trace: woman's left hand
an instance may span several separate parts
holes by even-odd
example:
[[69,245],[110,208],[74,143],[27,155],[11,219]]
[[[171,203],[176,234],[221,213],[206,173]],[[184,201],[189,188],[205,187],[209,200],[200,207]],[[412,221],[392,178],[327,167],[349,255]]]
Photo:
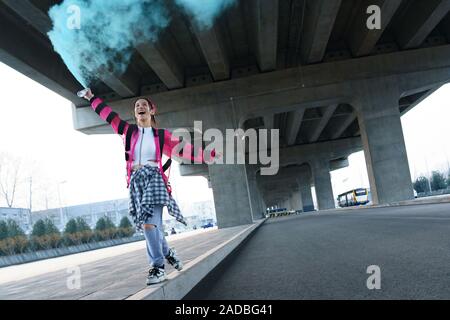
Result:
[[92,89],[88,89],[88,91],[87,91],[85,96],[83,98],[89,101],[94,95],[91,90]]

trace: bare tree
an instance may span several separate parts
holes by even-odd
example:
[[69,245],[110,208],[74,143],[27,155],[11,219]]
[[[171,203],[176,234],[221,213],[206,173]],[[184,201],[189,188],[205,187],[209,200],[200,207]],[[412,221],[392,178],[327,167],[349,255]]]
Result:
[[5,200],[8,207],[11,208],[14,203],[16,192],[17,187],[19,182],[19,175],[21,164],[19,160],[5,154],[0,154],[0,194]]

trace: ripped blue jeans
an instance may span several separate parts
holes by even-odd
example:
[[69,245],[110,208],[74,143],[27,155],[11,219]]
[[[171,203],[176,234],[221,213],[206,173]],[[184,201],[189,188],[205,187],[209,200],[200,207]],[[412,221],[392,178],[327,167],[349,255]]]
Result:
[[[164,235],[162,221],[163,205],[155,205],[153,215],[145,220],[144,225],[144,235],[146,240],[147,255],[148,257],[150,267],[164,267],[165,258],[169,253],[169,247]],[[145,227],[148,223],[157,227],[155,227],[150,229]]]

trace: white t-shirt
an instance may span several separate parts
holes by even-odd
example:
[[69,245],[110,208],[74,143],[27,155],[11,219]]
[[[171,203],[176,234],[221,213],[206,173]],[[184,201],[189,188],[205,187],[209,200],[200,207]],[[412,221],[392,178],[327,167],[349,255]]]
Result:
[[153,131],[151,127],[145,128],[139,127],[140,135],[135,148],[135,155],[133,165],[137,165],[141,164],[142,165],[149,164],[156,165],[156,148],[154,138]]

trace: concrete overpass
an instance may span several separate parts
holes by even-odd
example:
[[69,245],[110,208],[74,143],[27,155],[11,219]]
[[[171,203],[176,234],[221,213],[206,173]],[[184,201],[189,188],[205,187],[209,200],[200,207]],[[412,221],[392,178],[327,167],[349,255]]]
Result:
[[[194,27],[190,18],[175,10],[170,0],[168,6],[172,8],[173,19],[156,44],[144,44],[136,50],[128,70],[122,75],[100,74],[93,90],[108,101],[115,111],[127,120],[132,120],[131,105],[137,96],[150,96],[159,106],[159,123],[166,128],[192,128],[194,120],[202,120],[204,128],[256,128],[279,129],[281,136],[280,165],[307,168],[302,180],[294,175],[283,180],[285,184],[299,187],[284,189],[272,199],[254,181],[253,174],[259,172],[244,165],[212,165],[197,173],[208,177],[213,190],[219,227],[227,227],[251,223],[264,205],[301,195],[302,199],[308,199],[308,187],[314,183],[318,197],[319,209],[330,208],[333,203],[330,178],[331,160],[344,159],[358,148],[349,142],[359,142],[359,148],[364,150],[374,204],[411,199],[413,194],[400,117],[450,79],[450,0],[444,0],[258,0],[242,1],[219,17],[212,29],[201,31]],[[0,60],[73,102],[74,128],[88,134],[113,133],[85,103],[73,95],[80,87],[52,47],[45,34],[52,27],[46,12],[56,1],[25,0],[21,1],[1,0],[0,6]],[[366,26],[366,8],[374,3],[381,7],[382,25],[380,30],[369,30]]]

